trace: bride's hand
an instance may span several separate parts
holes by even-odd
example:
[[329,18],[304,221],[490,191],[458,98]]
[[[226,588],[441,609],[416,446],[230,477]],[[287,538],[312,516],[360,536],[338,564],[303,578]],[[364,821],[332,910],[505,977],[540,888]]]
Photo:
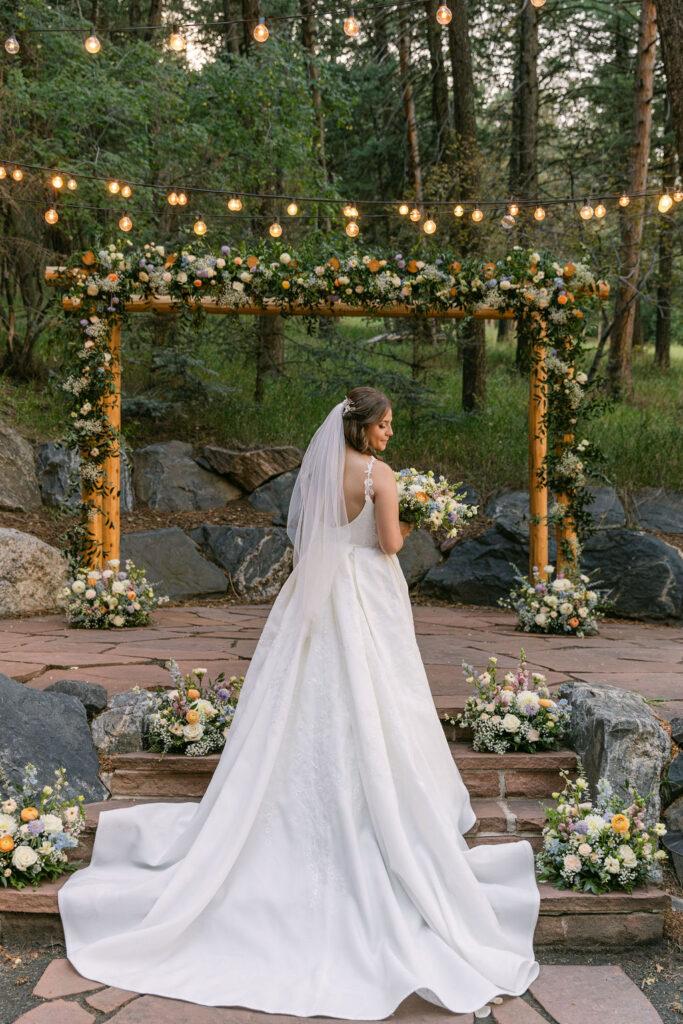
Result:
[[404,540],[413,529],[413,525],[414,524],[399,520],[399,527],[401,534]]

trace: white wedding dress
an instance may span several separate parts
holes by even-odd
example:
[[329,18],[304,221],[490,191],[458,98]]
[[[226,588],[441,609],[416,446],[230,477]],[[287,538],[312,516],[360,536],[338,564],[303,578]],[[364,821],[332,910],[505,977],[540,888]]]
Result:
[[214,1006],[236,1006],[295,1016],[320,1015],[362,1021],[386,1018],[412,992],[455,1013],[472,1012],[498,994],[521,995],[539,973],[532,942],[539,909],[532,848],[527,841],[468,848],[463,836],[476,818],[440,723],[417,646],[407,586],[397,558],[379,548],[369,471],[364,508],[347,526],[349,543],[313,630],[302,629],[291,575],[276,599],[251,662],[225,748],[202,803],[155,803],[101,813],[90,866],[73,874],[58,894],[69,960],[84,977],[116,987]]

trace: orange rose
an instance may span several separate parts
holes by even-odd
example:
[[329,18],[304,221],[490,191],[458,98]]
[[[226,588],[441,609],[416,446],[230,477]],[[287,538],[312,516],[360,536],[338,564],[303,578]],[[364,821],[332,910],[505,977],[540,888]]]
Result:
[[449,268],[452,272],[457,274],[461,271],[462,267],[461,263],[458,261],[451,263]]
[[568,302],[568,298],[566,294],[560,294],[557,299],[558,303],[558,304],[563,305],[567,303]]
[[457,294],[457,290],[455,287],[450,289],[450,295],[452,296],[456,296]]
[[134,600],[136,596],[135,591],[132,590],[127,593],[127,597],[130,601]]
[[118,275],[115,273],[109,273],[111,274],[107,275],[107,279],[112,282],[116,282],[118,279]]
[[622,814],[615,814],[611,820],[611,825],[614,831],[618,833],[624,833],[629,831],[630,823],[629,818]]
[[569,623],[572,628],[577,628],[579,625],[579,619],[575,617],[569,620]]
[[259,262],[259,258],[251,254],[247,259],[246,263],[249,268],[257,266]]
[[548,708],[553,706],[553,704],[552,700],[548,699],[542,698],[538,702],[541,707]]
[[7,835],[0,837],[0,852],[7,852],[11,851],[14,847],[14,842],[11,836]]
[[417,273],[418,268],[417,265],[417,260],[411,259],[407,265],[407,270],[411,273]]
[[333,257],[328,261],[328,265],[333,268],[331,269],[338,270],[340,266],[339,260],[336,257]]
[[190,700],[195,700],[199,699],[201,695],[199,690],[195,688],[187,689],[187,698]]
[[282,283],[282,288],[286,290],[290,289],[290,282],[287,280],[283,280]]
[[191,709],[186,712],[186,718],[189,723],[196,723],[199,718],[199,711]]
[[423,503],[427,502],[428,499],[426,493],[422,491],[418,491],[415,496],[418,502]]
[[372,273],[376,273],[380,268],[380,263],[375,257],[368,262],[367,267]]
[[575,272],[575,267],[573,263],[568,263],[564,265],[563,271],[563,275],[565,278],[569,278],[573,276]]
[[24,822],[28,822],[37,819],[39,816],[39,812],[34,806],[30,806],[23,809],[20,814],[21,820]]

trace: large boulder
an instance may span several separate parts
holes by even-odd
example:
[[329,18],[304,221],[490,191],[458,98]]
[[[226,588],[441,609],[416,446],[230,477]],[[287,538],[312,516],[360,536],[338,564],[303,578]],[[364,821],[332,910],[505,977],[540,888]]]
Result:
[[588,539],[582,555],[582,568],[599,581],[597,585],[607,590],[613,613],[621,617],[649,620],[674,620],[683,618],[683,555],[680,550],[652,535],[632,530],[600,531]]
[[274,525],[286,525],[291,496],[298,473],[298,469],[281,474],[255,489],[249,497],[249,502],[257,509],[272,514]]
[[[43,501],[47,506],[58,506],[64,503],[71,507],[76,506],[80,501],[80,456],[78,452],[64,445],[50,441],[38,445],[36,449],[36,469]],[[124,453],[121,465],[120,509],[123,514],[132,512],[134,505],[134,496],[130,461]],[[72,481],[77,481],[77,485],[73,486]]]
[[642,796],[648,798],[646,821],[648,825],[658,820],[661,811],[660,782],[662,770],[670,755],[670,739],[641,694],[605,684],[570,681],[561,685],[559,694],[572,704],[571,727],[571,746],[581,758],[594,800],[598,780],[605,777],[615,790],[621,792],[626,781],[634,786]]
[[647,489],[636,494],[634,501],[634,521],[643,528],[669,534],[683,534],[683,494],[674,492],[667,492],[660,489]]
[[20,783],[24,766],[30,762],[36,766],[40,786],[53,784],[55,768],[65,767],[68,782],[67,797],[76,797],[82,793],[87,803],[108,798],[109,792],[98,777],[98,756],[91,736],[84,705],[73,695],[36,690],[0,674],[0,763],[11,781]]
[[145,690],[133,690],[113,695],[109,700],[107,709],[93,719],[91,726],[93,742],[101,754],[122,753],[133,753],[143,749],[147,726],[147,720],[154,702],[153,694]]
[[158,595],[165,595],[172,599],[185,599],[208,594],[221,594],[227,592],[228,584],[224,573],[200,555],[197,545],[178,527],[167,528],[124,535],[121,540],[121,560],[131,559],[135,565],[146,570],[147,579],[153,584]]
[[104,686],[86,681],[71,679],[60,679],[45,687],[45,692],[54,692],[70,694],[80,700],[84,707],[89,720],[107,706],[107,692]]
[[212,446],[204,446],[196,460],[204,468],[225,476],[234,484],[246,492],[251,492],[259,486],[274,477],[294,469],[300,465],[304,453],[295,446],[270,447],[244,451],[233,450]]
[[442,557],[433,540],[431,534],[423,530],[414,530],[405,538],[403,546],[397,556],[404,575],[409,586],[419,583],[430,569],[437,565]]
[[55,548],[33,536],[11,528],[0,528],[0,617],[17,616],[55,611],[67,576],[67,564],[61,553]]
[[154,509],[170,511],[194,509],[204,510],[223,506],[241,496],[241,491],[222,477],[199,466],[193,457],[193,445],[178,441],[170,441],[152,444],[137,450],[133,456],[135,493],[137,500]]
[[223,568],[228,574],[235,591],[240,595],[254,601],[270,601],[277,595],[292,569],[293,550],[285,529],[275,527],[237,527],[206,524],[192,531],[191,535],[207,556]]
[[[485,509],[486,515],[495,520],[499,524],[520,535],[528,535],[529,523],[529,495],[527,491],[518,491],[503,489],[494,494]],[[608,487],[590,487],[589,491],[593,496],[588,508],[596,529],[625,525],[625,513],[624,508],[614,488]]]
[[35,467],[34,454],[31,445],[15,431],[5,424],[0,423],[0,511],[30,512],[39,509],[42,503]]

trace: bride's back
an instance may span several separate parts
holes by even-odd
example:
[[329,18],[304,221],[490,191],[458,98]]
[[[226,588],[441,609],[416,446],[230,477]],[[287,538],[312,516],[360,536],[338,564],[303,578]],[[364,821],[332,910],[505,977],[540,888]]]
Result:
[[367,467],[371,460],[371,456],[358,451],[347,444],[343,478],[343,488],[347,514],[349,521],[353,519],[361,512],[365,502],[365,484]]

